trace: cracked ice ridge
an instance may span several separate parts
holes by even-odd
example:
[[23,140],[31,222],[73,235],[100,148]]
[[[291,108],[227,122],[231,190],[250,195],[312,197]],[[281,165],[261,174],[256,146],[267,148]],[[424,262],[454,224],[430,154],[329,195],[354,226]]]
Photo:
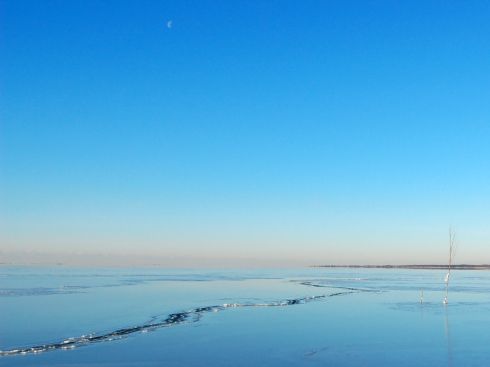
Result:
[[220,305],[216,305],[194,308],[186,311],[170,314],[160,321],[156,321],[158,317],[153,317],[149,322],[139,325],[123,328],[100,334],[95,333],[68,338],[59,342],[43,344],[0,351],[0,356],[10,356],[31,354],[35,354],[50,351],[72,349],[97,343],[117,340],[136,333],[144,333],[166,327],[174,326],[186,322],[196,322],[200,320],[204,314],[214,312],[220,312],[232,308],[259,307],[281,307],[304,304],[310,302],[324,299],[331,297],[350,294],[359,292],[359,290],[351,290],[314,296],[309,296],[267,303],[225,303]]

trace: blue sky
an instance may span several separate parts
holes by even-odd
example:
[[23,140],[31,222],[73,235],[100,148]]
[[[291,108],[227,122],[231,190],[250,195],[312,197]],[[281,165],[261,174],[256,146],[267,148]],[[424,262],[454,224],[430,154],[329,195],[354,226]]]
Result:
[[447,228],[454,224],[458,238],[457,262],[490,262],[490,4],[486,2],[414,1],[410,2],[356,1],[239,2],[219,1],[102,1],[1,1],[0,119],[0,254],[5,262],[40,262],[144,264],[154,263],[178,266],[221,265],[302,265],[314,263],[370,263],[443,262],[446,257]]

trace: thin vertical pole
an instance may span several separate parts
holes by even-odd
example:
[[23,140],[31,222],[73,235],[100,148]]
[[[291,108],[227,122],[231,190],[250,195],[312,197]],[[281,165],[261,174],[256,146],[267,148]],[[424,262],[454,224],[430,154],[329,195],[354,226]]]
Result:
[[453,230],[451,226],[449,229],[449,253],[448,268],[448,272],[445,279],[446,287],[445,297],[444,300],[444,304],[448,304],[448,290],[450,278],[452,261],[454,246],[454,241],[455,235]]

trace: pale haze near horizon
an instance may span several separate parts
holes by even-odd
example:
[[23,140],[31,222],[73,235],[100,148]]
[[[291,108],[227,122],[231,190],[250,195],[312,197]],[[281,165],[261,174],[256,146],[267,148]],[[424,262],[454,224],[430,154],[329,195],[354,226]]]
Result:
[[490,87],[489,5],[418,2],[407,4],[346,2],[274,4],[161,3],[111,2],[105,4],[69,2],[38,3],[3,1],[1,7],[1,58],[0,183],[0,263],[133,266],[154,265],[178,267],[215,266],[299,266],[319,264],[440,264],[447,262],[448,226],[453,225],[457,235],[456,263],[490,263]]

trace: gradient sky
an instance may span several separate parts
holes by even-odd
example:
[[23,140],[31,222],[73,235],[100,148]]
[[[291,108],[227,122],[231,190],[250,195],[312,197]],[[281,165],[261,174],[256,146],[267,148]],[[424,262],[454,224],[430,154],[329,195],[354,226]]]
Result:
[[0,262],[60,262],[78,264],[159,264],[177,266],[249,266],[360,263],[443,263],[446,259],[448,225],[455,226],[458,246],[455,262],[490,263],[490,3],[485,1],[158,1],[0,1],[0,100]]

